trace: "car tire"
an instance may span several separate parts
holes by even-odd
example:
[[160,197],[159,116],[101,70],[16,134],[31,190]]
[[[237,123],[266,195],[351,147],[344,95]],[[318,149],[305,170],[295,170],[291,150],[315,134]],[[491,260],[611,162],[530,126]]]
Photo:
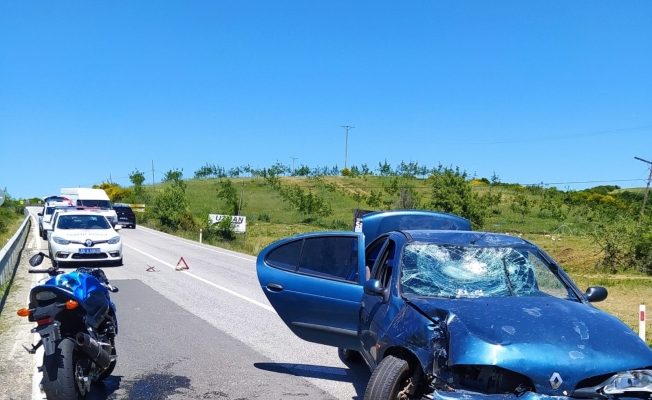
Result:
[[362,359],[362,355],[358,351],[347,349],[342,348],[338,348],[338,353],[342,361],[343,361],[351,363],[357,363],[361,361]]
[[400,392],[409,384],[411,373],[407,361],[391,356],[387,356],[380,363],[373,372],[365,391],[364,400],[398,400]]

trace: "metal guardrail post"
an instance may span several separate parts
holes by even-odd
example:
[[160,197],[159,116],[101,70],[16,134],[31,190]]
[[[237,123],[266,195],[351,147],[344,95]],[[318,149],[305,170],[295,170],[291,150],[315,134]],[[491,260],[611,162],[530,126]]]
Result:
[[24,246],[26,240],[28,236],[31,225],[31,218],[28,210],[26,208],[25,212],[26,218],[16,232],[7,243],[0,251],[0,286],[4,285],[11,277],[18,261],[19,256]]

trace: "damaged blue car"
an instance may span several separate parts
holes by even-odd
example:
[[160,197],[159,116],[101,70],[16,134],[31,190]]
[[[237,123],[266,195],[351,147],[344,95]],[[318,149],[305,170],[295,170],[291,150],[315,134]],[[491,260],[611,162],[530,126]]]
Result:
[[652,350],[624,323],[590,304],[607,298],[607,290],[601,287],[590,287],[583,293],[556,262],[540,248],[528,241],[509,235],[471,231],[467,220],[450,214],[403,211],[370,214],[362,217],[360,232],[323,232],[298,235],[270,245],[259,254],[257,261],[258,280],[268,299],[287,326],[301,339],[339,348],[341,356],[348,361],[364,360],[372,372],[364,400],[449,399],[604,399],[652,397]]

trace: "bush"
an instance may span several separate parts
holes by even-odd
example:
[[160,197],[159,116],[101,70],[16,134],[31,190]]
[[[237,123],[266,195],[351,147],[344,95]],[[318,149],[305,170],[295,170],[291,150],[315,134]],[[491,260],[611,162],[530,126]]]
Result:
[[231,220],[231,216],[225,216],[220,222],[211,226],[210,230],[216,234],[220,238],[224,240],[230,241],[234,240],[236,236]]
[[182,218],[186,224],[188,220],[186,213],[188,213],[188,204],[185,193],[185,185],[181,185],[174,183],[164,188],[163,192],[157,195],[154,199],[151,206],[146,209],[150,216],[157,220],[162,227],[166,227],[170,229],[175,230],[179,228]]
[[641,223],[638,234],[633,236],[631,253],[632,263],[635,268],[640,271],[649,275],[652,275],[652,220],[648,217],[642,220]]

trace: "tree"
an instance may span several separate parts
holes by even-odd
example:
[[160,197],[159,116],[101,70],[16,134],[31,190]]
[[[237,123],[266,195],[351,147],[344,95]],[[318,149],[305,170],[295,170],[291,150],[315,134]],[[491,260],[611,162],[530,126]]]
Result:
[[530,213],[535,202],[528,198],[523,187],[518,187],[516,195],[512,199],[510,206],[511,210],[521,215],[523,223],[525,223],[525,216]]
[[163,180],[164,182],[181,181],[183,174],[183,169],[180,170],[177,169],[173,170],[169,170],[169,171],[165,173]]
[[180,180],[173,180],[171,184],[166,186],[162,193],[160,193],[153,199],[151,207],[147,208],[146,212],[150,214],[153,218],[157,219],[162,226],[175,230],[179,228],[182,221],[185,221],[188,226],[188,222],[192,220],[190,212],[188,210],[188,203],[185,192],[186,186],[184,182]]
[[391,168],[390,163],[389,165],[385,159],[385,162],[383,163],[379,163],[378,171],[380,176],[390,176],[392,172],[391,173]]
[[130,190],[120,187],[118,184],[105,182],[99,185],[94,185],[91,187],[99,189],[103,189],[109,198],[111,202],[115,203],[124,201],[126,198],[130,197],[131,193]]
[[136,202],[143,201],[145,200],[143,184],[145,182],[145,178],[144,173],[140,172],[137,168],[130,174],[129,173],[129,178],[134,187],[133,190],[133,197]]
[[435,210],[459,215],[470,220],[473,226],[478,228],[483,226],[486,211],[482,206],[478,195],[472,191],[472,185],[467,180],[467,176],[466,172],[460,172],[458,167],[454,170],[450,168],[445,168],[440,166],[428,179],[432,186],[432,195],[430,203],[430,207]]
[[227,205],[225,213],[232,215],[240,215],[240,203],[237,189],[230,179],[221,179],[217,185],[217,197],[225,201]]

